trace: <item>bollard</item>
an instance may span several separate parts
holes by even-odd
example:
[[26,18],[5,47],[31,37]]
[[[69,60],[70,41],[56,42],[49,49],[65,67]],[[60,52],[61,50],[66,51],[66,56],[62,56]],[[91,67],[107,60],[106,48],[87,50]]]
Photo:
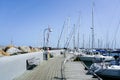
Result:
[[47,58],[50,59],[50,55],[49,48],[47,48]]

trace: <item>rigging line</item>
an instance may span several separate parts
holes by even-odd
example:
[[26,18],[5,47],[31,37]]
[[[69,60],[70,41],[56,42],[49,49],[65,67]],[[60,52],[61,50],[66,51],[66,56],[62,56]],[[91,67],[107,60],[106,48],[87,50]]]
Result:
[[113,45],[113,44],[116,38],[116,36],[118,32],[120,24],[120,19],[119,22],[115,32],[115,35],[112,37],[114,37],[112,43],[112,47]]
[[68,47],[71,40],[74,34],[74,26],[73,28],[73,32],[72,30],[70,37],[69,35],[70,39],[69,38],[68,42],[66,46],[67,47]]
[[61,33],[60,32],[60,36],[58,40],[57,46],[59,49],[59,46],[62,35],[63,32],[65,27],[65,20],[64,22]]
[[[69,39],[68,37],[64,47],[66,48],[69,41]],[[72,35],[72,31],[71,29],[70,35]],[[69,37],[70,37],[70,36],[69,35]]]
[[[118,9],[119,5],[117,5],[113,8],[114,12],[114,13],[110,13],[113,15],[111,17],[112,19],[109,19],[110,23],[108,26],[111,28],[112,27],[112,23],[114,20],[114,18],[118,17],[118,16],[116,13],[120,14],[120,13],[116,11],[120,9],[119,8]],[[115,16],[116,14],[117,16]],[[118,1],[119,1],[120,0],[118,0]]]
[[70,40],[70,39],[73,35],[74,29],[71,29],[71,31],[69,37],[66,42],[64,47],[67,48],[69,44]]
[[76,34],[75,36],[76,32],[76,25],[74,23],[73,31],[73,35],[72,33],[73,37],[73,46],[75,50],[76,47]]
[[79,12],[79,16],[77,24],[78,24],[78,34],[77,37],[78,37],[77,41],[78,39],[77,44],[78,49],[79,48],[80,38],[79,40],[80,36],[80,19],[81,15],[80,17],[81,14]]
[[[66,45],[67,40],[68,41],[69,38],[69,25],[68,25],[69,24],[70,18],[69,18],[66,20],[66,28],[65,29],[66,30],[66,33],[64,34],[64,38],[66,37],[66,39],[64,39],[64,45]],[[66,41],[66,42],[65,42]],[[65,47],[65,46],[64,47]]]

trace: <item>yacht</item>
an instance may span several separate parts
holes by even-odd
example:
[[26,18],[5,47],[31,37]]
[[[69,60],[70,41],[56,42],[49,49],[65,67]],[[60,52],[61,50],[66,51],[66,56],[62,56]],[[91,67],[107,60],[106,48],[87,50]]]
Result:
[[111,65],[107,63],[95,63],[91,65],[90,70],[91,73],[95,73],[96,74],[100,77],[106,80],[106,79],[113,80],[113,79],[117,80],[115,79],[120,80],[120,65]]
[[83,61],[96,62],[100,62],[104,60],[105,61],[111,61],[115,59],[111,56],[104,56],[102,55],[98,52],[93,53],[89,52],[85,53],[84,53],[80,55],[80,60]]

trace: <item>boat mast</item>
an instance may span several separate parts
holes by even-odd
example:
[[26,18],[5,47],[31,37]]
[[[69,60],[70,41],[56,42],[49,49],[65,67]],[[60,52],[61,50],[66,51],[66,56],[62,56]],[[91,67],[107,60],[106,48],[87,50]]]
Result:
[[77,47],[79,50],[79,27],[78,30],[78,42],[77,45],[78,43]]
[[93,1],[92,8],[92,28],[91,26],[92,34],[92,51],[93,53],[94,45],[94,15],[93,11],[94,3]]
[[116,41],[115,39],[114,49],[116,49]]
[[83,50],[84,48],[84,33],[83,35]]
[[109,34],[107,30],[106,37],[106,49],[109,49],[109,40],[108,42],[109,38]]
[[73,42],[74,50],[76,46],[75,45],[75,23],[74,26],[74,31],[73,38]]
[[91,43],[90,38],[90,34],[89,37],[89,50],[90,48],[90,41]]
[[79,50],[80,46],[79,45],[80,41],[79,37],[80,31],[80,17],[79,15],[78,24],[78,44],[77,42],[78,45],[77,46]]
[[100,44],[100,48],[103,48],[103,39],[101,38]]
[[11,44],[9,45],[13,46],[13,38],[11,38],[11,43],[10,41]]
[[100,47],[100,40],[98,38],[98,50]]

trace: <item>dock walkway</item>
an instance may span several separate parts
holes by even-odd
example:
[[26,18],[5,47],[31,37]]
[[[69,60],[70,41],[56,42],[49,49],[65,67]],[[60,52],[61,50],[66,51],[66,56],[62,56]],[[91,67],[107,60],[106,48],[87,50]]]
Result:
[[[92,75],[88,75],[87,72],[88,71],[83,68],[85,68],[82,63],[83,62],[77,61],[69,60],[65,63],[64,68],[64,75],[66,79],[67,80],[99,80],[97,78],[93,78],[93,76]],[[68,56],[68,55],[67,54],[67,56]]]
[[64,60],[64,58],[61,54],[60,56],[53,58],[43,62],[43,63],[39,65],[35,68],[32,70],[28,70],[22,75],[14,79],[15,80],[61,80],[61,66]]
[[[15,78],[14,80],[99,80],[95,78],[92,78],[92,75],[88,75],[86,74],[87,72],[88,71],[84,70],[84,66],[83,65],[80,61],[78,62],[73,62],[71,59],[71,57],[75,57],[74,56],[70,54],[71,55],[65,55],[67,56],[65,61],[63,55],[58,56],[43,62],[43,63],[39,65],[35,68],[32,70],[28,70],[23,74],[20,76]],[[62,67],[63,62],[64,60],[64,64]]]

